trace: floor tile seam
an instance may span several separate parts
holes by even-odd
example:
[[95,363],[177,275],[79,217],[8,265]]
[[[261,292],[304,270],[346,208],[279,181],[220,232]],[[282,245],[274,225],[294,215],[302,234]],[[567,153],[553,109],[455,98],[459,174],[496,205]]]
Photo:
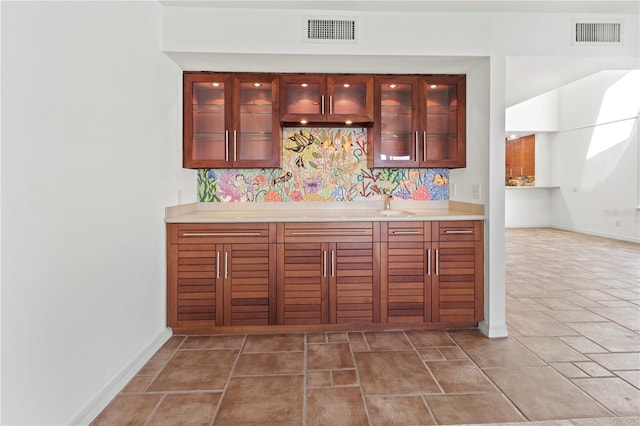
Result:
[[213,425],[221,407],[229,385],[233,377],[233,374],[245,346],[248,338],[248,334],[244,334],[241,346],[236,356],[229,372],[216,407],[210,420],[209,425],[214,426]]
[[[356,383],[359,390],[363,406],[367,419],[369,426],[374,424],[372,415],[367,404],[363,387],[358,366],[355,355],[356,353],[353,348],[350,337],[348,332],[346,333],[349,345],[349,350],[351,354],[352,361],[355,371],[356,379]],[[362,338],[370,353],[370,348],[364,332],[361,333]],[[332,377],[332,385],[333,383],[333,375]],[[364,351],[359,353],[365,353]]]
[[599,379],[597,378],[579,378],[575,379],[566,379],[568,380],[581,392],[588,398],[594,401],[597,405],[608,413],[612,417],[618,417],[613,410],[611,410],[602,403],[599,401],[594,397],[589,394],[581,387],[576,383],[574,381],[576,380],[581,381],[579,380]]
[[168,390],[156,391],[134,392],[130,392],[126,395],[177,395],[200,394],[222,394],[222,389],[198,389],[196,390]]
[[158,401],[145,420],[145,421],[142,426],[147,426],[151,420],[157,412],[165,399],[167,395],[165,393]]
[[250,355],[271,354],[275,354],[296,353],[303,353],[304,349],[302,350],[282,351],[265,351],[247,352],[241,351],[242,355]]
[[231,378],[245,378],[268,377],[278,377],[287,376],[287,377],[291,376],[295,377],[296,376],[304,376],[304,372],[296,372],[294,373],[268,373],[246,374],[233,374],[232,373]]
[[[639,336],[640,336],[640,334],[638,331],[631,329],[628,327],[615,321],[608,319],[606,320],[608,321],[595,321],[592,323],[611,323],[621,327],[630,332]],[[577,324],[575,323],[577,322],[567,322],[565,325],[568,327],[574,329],[570,326],[566,324]],[[585,324],[583,323],[577,323],[578,324]],[[583,335],[585,338],[586,336]],[[581,333],[579,334],[582,335]]]
[[320,386],[322,385],[311,386],[307,386],[307,389],[318,389],[339,388],[360,388],[360,384],[352,384],[342,385],[330,384],[332,385]]
[[429,405],[425,395],[420,395],[420,398],[423,404],[426,408],[434,423],[436,425],[440,424],[437,418],[436,417],[435,413]]
[[[302,396],[302,401],[301,426],[306,426],[307,422],[307,393],[308,375],[309,371],[307,366],[308,360],[308,355],[307,357],[308,349],[308,333],[303,333],[303,373]],[[326,332],[325,334],[325,341],[326,339]]]
[[[432,370],[429,367],[426,361],[424,360],[411,339],[410,339],[407,334],[403,329],[402,333],[407,341],[408,340],[410,346],[412,347],[413,351],[426,369],[429,374],[434,382],[437,386],[440,391],[444,393],[444,390],[441,384],[440,384]],[[442,333],[445,335],[453,341],[448,335],[447,333]]]
[[[187,336],[181,336],[182,340],[171,353],[169,357],[165,360],[156,360],[159,361],[163,361],[163,364],[161,368],[159,368],[155,375],[149,375],[144,377],[153,377],[145,387],[144,390],[148,390],[151,386],[158,378],[178,351],[182,344],[187,340]],[[138,371],[140,371],[148,364],[146,364]],[[158,351],[162,349],[161,347]]]

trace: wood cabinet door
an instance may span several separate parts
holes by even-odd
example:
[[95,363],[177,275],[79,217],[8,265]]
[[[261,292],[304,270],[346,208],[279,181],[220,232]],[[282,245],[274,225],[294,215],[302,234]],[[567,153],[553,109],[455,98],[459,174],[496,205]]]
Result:
[[276,310],[275,302],[276,256],[276,249],[275,244],[267,243],[250,244],[244,243],[231,243],[223,246],[219,255],[224,263],[222,267],[224,307],[223,306],[224,325],[266,325],[275,324]]
[[431,299],[432,253],[430,238],[430,222],[387,222],[382,224],[381,234],[383,235],[381,254],[381,323],[422,323],[431,321]]
[[293,125],[304,125],[326,121],[327,102],[326,95],[327,91],[326,84],[326,76],[322,74],[280,74],[280,121]]
[[230,150],[229,157],[234,167],[245,168],[280,167],[281,157],[282,134],[279,117],[279,87],[277,74],[256,74],[236,74],[233,92],[233,124],[230,136]]
[[434,167],[461,168],[466,166],[466,78],[463,74],[454,76],[428,76],[422,78],[421,103],[420,107],[421,115],[421,124],[419,134],[421,141],[419,145],[421,150],[420,159],[420,167]]
[[522,172],[521,176],[535,176],[535,135],[529,135],[521,138],[522,150]]
[[373,143],[373,167],[415,167],[419,166],[418,127],[420,115],[418,111],[420,86],[418,78],[410,76],[380,76],[375,78],[375,98],[376,102],[374,112],[375,120],[372,130],[374,134]]
[[379,275],[375,273],[379,251],[373,241],[374,225],[370,222],[338,222],[336,223],[290,223],[278,224],[278,234],[284,243],[278,245],[279,262],[278,289],[278,324],[290,325],[307,324],[370,323],[379,318]]
[[483,297],[483,221],[450,221],[448,222],[433,222],[433,232],[434,238],[433,249],[435,269],[432,279],[432,318],[434,322],[469,323],[480,321],[483,317],[484,308]]
[[274,224],[167,224],[167,324],[177,332],[205,331],[221,325],[266,325],[275,323],[276,309],[276,249]]
[[334,123],[343,123],[348,125],[355,124],[363,124],[367,125],[374,121],[374,80],[372,75],[330,75],[327,76],[327,87],[328,105],[325,109],[327,114],[327,121]]
[[279,167],[281,159],[281,130],[279,118],[279,88],[277,75],[250,73],[228,74],[205,72],[185,72],[183,76],[183,167],[188,168],[262,168]]
[[329,245],[329,299],[328,303],[329,311],[329,323],[334,324],[352,323],[357,324],[369,324],[374,322],[379,311],[379,298],[375,291],[379,275],[375,273],[376,253],[373,242],[349,242],[348,238]]
[[183,76],[183,167],[190,168],[229,167],[229,133],[233,128],[232,109],[232,94],[233,78],[231,74],[206,73],[195,73],[185,72]]

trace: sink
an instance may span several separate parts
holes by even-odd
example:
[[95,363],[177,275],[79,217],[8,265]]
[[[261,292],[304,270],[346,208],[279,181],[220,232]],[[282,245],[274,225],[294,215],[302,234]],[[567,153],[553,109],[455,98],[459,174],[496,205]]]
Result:
[[399,210],[380,210],[379,209],[378,214],[385,216],[393,217],[410,216],[414,214],[412,213],[407,211]]

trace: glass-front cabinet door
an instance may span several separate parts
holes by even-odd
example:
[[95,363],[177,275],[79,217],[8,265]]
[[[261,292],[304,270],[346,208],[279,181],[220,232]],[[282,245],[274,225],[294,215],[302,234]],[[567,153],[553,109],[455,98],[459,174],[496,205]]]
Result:
[[280,112],[280,118],[282,122],[292,125],[298,125],[335,123],[341,125],[361,124],[369,125],[373,120],[373,77],[368,75],[335,75],[313,74],[286,74],[280,76],[280,99],[281,103]]
[[233,131],[232,158],[235,167],[280,167],[280,155],[281,135],[278,112],[278,81],[277,76],[268,74],[243,74],[237,77],[236,92],[234,98],[240,100],[236,105],[236,120]]
[[418,102],[418,93],[419,87],[417,79],[413,77],[397,76],[390,76],[376,78],[376,97],[378,101],[375,109],[374,142],[373,152],[374,154],[373,167],[418,167],[417,127],[419,115],[414,107]]
[[439,76],[434,78],[424,77],[423,82],[421,112],[422,110],[422,155],[421,162],[423,167],[466,167],[466,153],[465,134],[466,130],[465,95],[466,88],[464,76]]
[[278,77],[270,74],[227,74],[200,72],[185,72],[183,80],[183,168],[201,168],[280,167],[280,158],[281,132],[278,114]]
[[226,163],[228,155],[228,131],[232,125],[228,107],[230,100],[229,88],[232,84],[232,78],[230,74],[190,73],[185,73],[183,77],[183,164],[185,168],[209,167],[212,163]]

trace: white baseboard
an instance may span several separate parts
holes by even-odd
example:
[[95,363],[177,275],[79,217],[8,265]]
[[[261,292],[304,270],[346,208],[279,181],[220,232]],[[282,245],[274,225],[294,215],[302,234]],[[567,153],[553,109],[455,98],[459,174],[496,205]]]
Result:
[[594,232],[578,229],[573,228],[554,225],[550,225],[551,228],[561,230],[578,233],[587,235],[624,241],[635,243],[640,243],[640,239],[638,238],[626,237],[622,236],[603,233]]
[[173,335],[172,328],[166,328],[152,341],[150,345],[146,348],[101,392],[95,398],[71,423],[71,425],[89,425],[104,409],[111,401],[129,382],[136,374],[169,339]]
[[491,324],[488,321],[484,320],[479,322],[478,327],[481,332],[486,336],[490,338],[494,338],[507,337],[508,335],[506,324],[497,325]]

